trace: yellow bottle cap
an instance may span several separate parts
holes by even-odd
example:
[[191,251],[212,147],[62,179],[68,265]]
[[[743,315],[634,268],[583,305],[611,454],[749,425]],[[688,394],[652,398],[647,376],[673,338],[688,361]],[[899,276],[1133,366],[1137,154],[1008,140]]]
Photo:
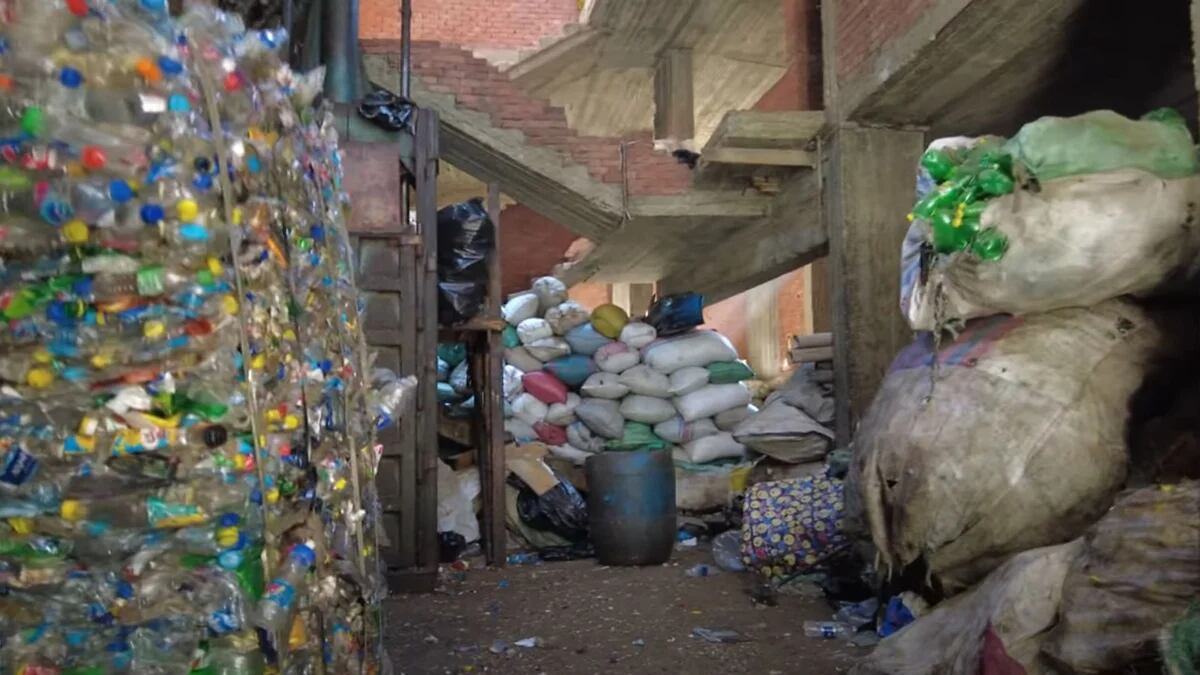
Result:
[[44,368],[33,368],[27,374],[27,381],[30,386],[37,388],[45,388],[51,385],[55,378],[53,372]]
[[63,226],[62,233],[64,238],[68,243],[77,244],[82,244],[87,242],[90,234],[88,225],[81,220],[75,219]]
[[235,527],[217,528],[216,535],[217,543],[224,548],[228,548],[236,545],[239,537],[239,530]]
[[16,517],[8,519],[8,523],[15,534],[23,535],[32,533],[33,527],[33,523],[31,519],[22,517]]
[[182,221],[190,222],[195,220],[199,214],[199,206],[196,201],[189,199],[182,199],[176,205],[177,217]]
[[143,332],[146,338],[154,339],[162,336],[165,332],[165,325],[160,321],[152,320],[146,322],[143,326]]
[[288,430],[292,430],[297,429],[300,423],[300,419],[297,416],[289,414],[284,419],[284,428]]
[[87,510],[85,506],[77,500],[68,499],[63,501],[60,507],[60,514],[63,519],[73,522],[79,521],[85,519],[87,515]]
[[215,257],[209,257],[207,260],[207,267],[210,273],[215,277],[223,276],[223,265],[219,259]]
[[222,301],[224,310],[227,314],[232,315],[237,314],[239,309],[239,304],[237,299],[231,295],[225,295]]
[[38,348],[33,355],[34,361],[40,364],[49,364],[53,359],[51,354],[46,348]]
[[91,357],[91,365],[97,369],[102,369],[112,364],[113,360],[110,354],[104,353],[97,353]]

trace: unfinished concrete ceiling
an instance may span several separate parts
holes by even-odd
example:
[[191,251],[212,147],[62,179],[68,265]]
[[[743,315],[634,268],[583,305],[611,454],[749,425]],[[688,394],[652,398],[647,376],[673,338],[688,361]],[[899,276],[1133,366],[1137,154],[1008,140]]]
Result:
[[728,110],[747,109],[784,76],[789,64],[785,21],[780,0],[593,0],[581,20],[583,25],[559,42],[526,57],[509,71],[517,83],[533,94],[566,108],[571,127],[582,134],[615,135],[653,128],[653,69],[660,55],[668,48],[687,48],[693,51],[696,127],[696,144],[701,147]]

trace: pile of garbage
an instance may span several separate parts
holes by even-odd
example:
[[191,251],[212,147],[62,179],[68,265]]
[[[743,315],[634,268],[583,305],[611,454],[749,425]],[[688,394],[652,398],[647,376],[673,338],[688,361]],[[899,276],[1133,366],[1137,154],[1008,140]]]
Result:
[[[904,245],[901,307],[919,337],[896,358],[857,432],[847,487],[847,534],[870,536],[885,575],[939,603],[889,638],[855,670],[860,673],[1121,672],[1157,661],[1160,634],[1182,624],[1200,589],[1200,427],[1174,413],[1194,392],[1194,366],[1200,355],[1194,301],[1169,298],[1174,282],[1194,277],[1200,263],[1200,234],[1190,225],[1200,188],[1200,167],[1190,134],[1180,116],[1159,111],[1136,121],[1102,110],[1070,118],[1044,118],[1027,125],[1012,139],[946,139],[933,143],[922,159],[912,226]],[[1172,443],[1171,450],[1143,447],[1155,442]]]
[[381,662],[378,601],[383,590],[377,554],[376,427],[388,425],[415,384],[385,372],[372,374],[364,345],[348,235],[334,117],[311,105],[325,74],[298,75],[286,67],[282,32],[246,32],[239,20],[199,3],[172,19],[164,2],[124,0],[14,0],[2,12],[0,185],[5,215],[0,234],[0,549],[0,660],[6,672],[377,672]]

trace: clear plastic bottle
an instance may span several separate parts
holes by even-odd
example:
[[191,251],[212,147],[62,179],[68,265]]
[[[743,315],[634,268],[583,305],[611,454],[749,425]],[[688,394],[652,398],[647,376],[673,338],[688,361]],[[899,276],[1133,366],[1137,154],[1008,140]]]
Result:
[[826,639],[851,639],[856,632],[853,626],[845,623],[830,621],[806,621],[803,625],[804,634],[808,637]]
[[740,529],[732,529],[717,535],[712,541],[712,549],[714,560],[721,569],[732,572],[740,572],[745,571],[745,566],[742,560],[741,548],[742,540]]
[[309,570],[315,565],[316,557],[312,548],[304,543],[294,546],[268,586],[259,606],[259,625],[276,634],[288,628],[295,611]]

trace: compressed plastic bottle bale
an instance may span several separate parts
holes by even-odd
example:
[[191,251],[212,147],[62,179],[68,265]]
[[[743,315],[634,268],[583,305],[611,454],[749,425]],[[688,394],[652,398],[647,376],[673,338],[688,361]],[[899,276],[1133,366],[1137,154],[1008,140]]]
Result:
[[504,320],[512,326],[518,326],[525,320],[537,317],[539,313],[539,298],[534,292],[525,292],[513,296],[501,307],[501,314]]
[[709,383],[710,373],[708,369],[697,366],[688,366],[675,371],[669,376],[669,394],[673,396],[682,396],[698,390]]
[[747,448],[737,441],[727,432],[717,432],[719,433],[689,442],[684,445],[684,449],[691,461],[697,463],[706,463],[721,459],[732,458],[736,459],[744,457]]
[[593,398],[583,400],[576,410],[576,416],[594,433],[608,439],[619,438],[622,434],[625,421],[620,411],[620,406],[616,401]]
[[522,321],[517,327],[518,335],[523,345],[527,347],[533,343],[543,339],[553,338],[554,334],[553,330],[545,320],[540,318],[531,318]]
[[624,309],[612,304],[606,304],[598,307],[592,312],[592,324],[600,334],[613,339],[619,338],[622,330],[629,321],[628,315]]
[[674,399],[675,406],[685,421],[695,421],[703,418],[712,417],[725,411],[737,408],[743,408],[750,404],[751,398],[750,392],[744,385],[740,384],[708,385],[687,395]]
[[571,329],[564,337],[570,346],[573,353],[592,356],[601,348],[611,343],[611,339],[599,334],[589,322]]
[[672,443],[685,444],[691,441],[717,434],[719,431],[712,419],[706,418],[688,422],[681,417],[677,415],[670,419],[655,425],[654,430],[656,435]]
[[[563,403],[567,402],[568,392],[566,385],[551,373],[544,371],[523,374],[522,383],[525,392],[531,395],[547,405],[555,403]],[[540,416],[545,417],[545,412]]]
[[613,342],[599,349],[593,357],[601,370],[612,373],[621,373],[637,365],[641,359],[639,353],[620,342]]
[[621,401],[619,410],[625,419],[652,425],[665,421],[675,416],[675,407],[666,399],[634,394],[627,397]]
[[568,291],[564,283],[556,278],[547,276],[536,279],[532,285],[532,289],[539,299],[539,314],[543,315],[552,308],[568,300]]
[[576,327],[590,323],[590,317],[588,310],[578,303],[573,301],[567,301],[557,305],[546,312],[545,317],[556,335],[565,336]]
[[620,374],[620,382],[628,387],[630,393],[666,399],[671,396],[669,378],[646,365],[639,365],[628,369]]
[[573,355],[561,357],[546,364],[544,370],[551,373],[571,389],[577,389],[593,374],[597,371],[597,366],[591,358],[583,355],[573,354]]
[[529,354],[545,363],[564,357],[570,354],[570,346],[563,338],[554,337],[540,339],[528,345],[527,350]]
[[517,396],[511,404],[514,416],[532,427],[538,423],[543,422],[549,410],[548,405],[529,392],[525,392]]
[[643,349],[643,361],[660,372],[669,375],[682,368],[692,366],[703,367],[715,362],[732,361],[738,358],[737,351],[725,337],[714,331],[695,331],[674,337],[658,340]]
[[551,424],[566,427],[570,425],[576,421],[575,410],[582,401],[581,397],[577,394],[573,393],[569,393],[566,402],[552,404],[546,417],[546,421]]
[[504,357],[506,362],[516,367],[524,373],[540,371],[544,368],[544,363],[540,360],[536,358],[523,346],[511,348],[506,348]]
[[754,379],[755,374],[752,368],[744,361],[718,362],[710,364],[705,368],[709,374],[709,384],[729,384]]
[[629,393],[628,387],[620,381],[620,376],[615,373],[600,372],[590,376],[581,387],[581,392],[584,396],[605,399],[621,399]]
[[657,333],[653,326],[640,321],[631,321],[622,328],[619,337],[620,341],[628,345],[634,349],[640,349],[653,342],[657,337]]

